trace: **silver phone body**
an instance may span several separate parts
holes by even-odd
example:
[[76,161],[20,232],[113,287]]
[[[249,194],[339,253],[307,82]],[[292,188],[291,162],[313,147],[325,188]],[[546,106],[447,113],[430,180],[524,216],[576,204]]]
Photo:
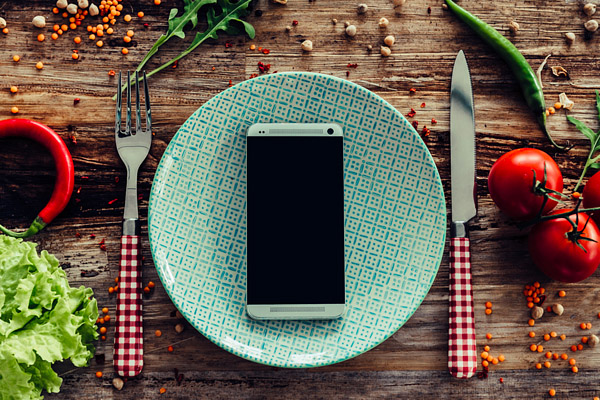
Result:
[[[249,317],[258,320],[313,320],[334,319],[339,318],[344,314],[345,308],[345,299],[343,303],[327,304],[251,304],[247,303],[246,310]],[[247,131],[247,139],[256,136],[275,136],[279,137],[292,136],[299,137],[303,136],[308,137],[320,136],[335,137],[343,137],[343,130],[341,126],[331,123],[258,123],[249,127]],[[251,253],[251,247],[246,250]],[[343,164],[341,167],[343,172]],[[343,145],[341,151],[343,151]]]

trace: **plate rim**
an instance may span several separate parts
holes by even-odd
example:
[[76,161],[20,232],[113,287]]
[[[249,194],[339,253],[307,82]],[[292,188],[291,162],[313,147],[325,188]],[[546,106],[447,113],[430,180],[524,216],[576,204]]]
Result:
[[151,213],[154,196],[154,187],[158,171],[161,167],[164,155],[173,141],[180,135],[181,128],[200,109],[228,91],[245,84],[250,80],[245,80],[216,94],[201,105],[181,124],[169,142],[162,155],[153,176],[148,205],[147,231],[151,254],[156,271],[164,289],[172,303],[185,319],[189,323],[203,336],[220,348],[243,359],[264,365],[275,367],[297,369],[321,367],[337,364],[359,356],[382,344],[399,331],[401,327],[409,321],[428,295],[439,272],[443,257],[447,235],[447,203],[439,170],[428,147],[422,138],[402,113],[381,96],[354,82],[328,74],[305,71],[288,71],[275,74],[265,74],[251,79],[255,81],[268,80],[274,75],[309,76],[317,76],[335,80],[343,84],[347,84],[371,96],[398,114],[415,137],[419,140],[426,151],[426,157],[434,168],[434,177],[442,199],[443,224],[445,228],[440,239],[440,250],[437,259],[434,276],[425,294],[414,308],[398,326],[391,329],[389,335],[384,336],[382,340],[358,351],[348,352],[341,358],[321,362],[305,363],[282,363],[272,360],[268,362],[262,359],[253,357],[249,354],[240,352],[218,340],[211,335],[190,319],[173,298],[169,285],[165,285],[165,279],[155,257],[155,246],[153,245],[151,225]]

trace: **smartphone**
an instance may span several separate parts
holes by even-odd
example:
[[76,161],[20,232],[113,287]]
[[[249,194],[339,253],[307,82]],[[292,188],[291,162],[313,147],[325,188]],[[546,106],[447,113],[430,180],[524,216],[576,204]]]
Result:
[[254,319],[332,319],[341,317],[345,308],[344,216],[343,131],[340,125],[329,123],[305,123],[272,124],[262,123],[249,126],[247,134],[247,314]]

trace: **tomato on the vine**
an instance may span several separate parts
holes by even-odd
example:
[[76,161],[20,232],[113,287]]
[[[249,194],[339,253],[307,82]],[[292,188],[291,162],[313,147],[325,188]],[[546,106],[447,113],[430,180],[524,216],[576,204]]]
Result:
[[[597,172],[588,180],[586,184],[582,193],[583,201],[583,208],[593,208],[600,207],[600,172]],[[600,211],[590,212],[590,213],[596,224],[600,224]]]
[[[488,186],[492,199],[500,209],[511,217],[520,220],[532,219],[541,211],[544,198],[543,191],[547,190],[562,193],[563,187],[563,177],[557,164],[550,156],[543,151],[531,148],[520,148],[509,152],[501,156],[493,165],[488,177]],[[549,198],[543,209],[542,214],[547,214],[556,206],[557,202]],[[535,186],[535,181],[543,183],[543,185]],[[557,194],[551,194],[551,197],[558,198]]]
[[[578,282],[585,279],[594,273],[600,263],[600,230],[594,221],[586,213],[581,212],[565,217],[561,217],[544,221],[534,226],[529,235],[529,251],[534,262],[539,269],[549,277],[555,280],[568,283]],[[569,209],[554,210],[550,215],[572,211]]]

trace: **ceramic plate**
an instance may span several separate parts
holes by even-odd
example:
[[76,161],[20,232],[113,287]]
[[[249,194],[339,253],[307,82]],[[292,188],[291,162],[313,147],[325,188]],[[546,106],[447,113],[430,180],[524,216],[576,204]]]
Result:
[[[276,73],[250,79],[227,89],[204,104],[184,123],[169,144],[159,164],[151,191],[149,210],[149,234],[153,258],[164,287],[177,308],[196,329],[222,348],[248,360],[280,367],[312,367],[333,364],[356,356],[378,345],[397,331],[417,309],[433,283],[443,253],[446,228],[446,209],[442,185],[434,162],[424,143],[406,119],[386,101],[364,88],[345,80],[316,73]],[[334,122],[344,128],[346,312],[342,319],[328,321],[254,321],[245,314],[246,260],[246,170],[245,165],[246,129],[256,122]]]

